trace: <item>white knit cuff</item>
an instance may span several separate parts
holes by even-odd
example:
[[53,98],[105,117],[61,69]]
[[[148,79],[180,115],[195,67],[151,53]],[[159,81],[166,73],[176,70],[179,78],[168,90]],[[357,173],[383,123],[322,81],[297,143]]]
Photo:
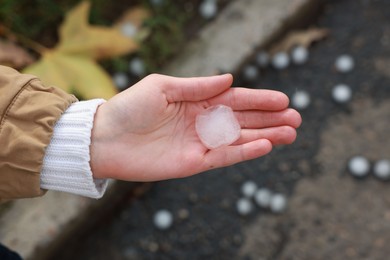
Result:
[[106,179],[94,179],[92,173],[90,166],[90,153],[91,133],[93,125],[94,116],[99,105],[106,101],[102,99],[93,99],[95,100],[83,101],[74,103],[67,109],[56,123],[51,141],[46,150],[40,177],[41,182],[40,187],[43,189],[54,190],[72,193],[93,198],[101,198],[105,192],[108,182]]

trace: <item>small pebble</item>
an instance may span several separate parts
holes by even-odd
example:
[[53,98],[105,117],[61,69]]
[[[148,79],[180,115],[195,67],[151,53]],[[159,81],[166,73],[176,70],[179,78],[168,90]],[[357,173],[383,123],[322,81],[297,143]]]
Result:
[[257,190],[254,196],[254,199],[258,206],[259,206],[263,208],[268,208],[270,204],[272,194],[270,190],[266,188],[261,188]]
[[131,60],[129,64],[129,70],[133,75],[141,77],[142,76],[145,74],[145,66],[143,60],[137,57]]
[[269,56],[267,52],[263,51],[259,52],[256,56],[256,61],[257,65],[261,68],[266,68],[269,64]]
[[332,96],[335,101],[339,103],[345,103],[351,100],[352,95],[352,91],[350,87],[344,84],[339,84],[335,86],[332,91]]
[[198,194],[192,192],[192,193],[189,194],[189,201],[194,204],[198,202],[199,198]]
[[243,75],[244,79],[248,81],[252,81],[256,79],[258,77],[259,73],[259,72],[256,66],[251,65],[247,65],[243,70]]
[[390,178],[390,160],[384,159],[375,162],[373,169],[373,172],[375,176],[383,180],[389,180]]
[[231,208],[231,203],[229,199],[225,198],[221,200],[219,204],[219,206],[223,209],[227,209]]
[[293,95],[291,101],[293,107],[297,109],[302,110],[308,107],[309,106],[311,101],[310,96],[307,91],[299,90],[301,91],[296,91]]
[[210,19],[216,16],[218,9],[217,4],[215,0],[205,0],[200,4],[199,11],[200,15],[204,18],[206,19]]
[[115,84],[117,88],[122,90],[128,87],[129,87],[129,79],[126,73],[120,72],[118,72],[114,74],[113,77],[114,84]]
[[336,59],[335,64],[336,69],[338,72],[345,73],[349,72],[353,70],[355,64],[353,58],[349,55],[341,55]]
[[284,52],[277,52],[272,58],[272,64],[274,67],[275,68],[281,70],[286,68],[289,66],[290,62],[289,56]]
[[370,169],[370,163],[365,157],[361,156],[356,156],[352,158],[351,158],[348,163],[348,168],[351,174],[356,177],[363,177],[367,175],[369,173]]
[[125,22],[120,28],[121,31],[123,35],[127,37],[132,38],[136,35],[137,31],[137,28],[133,23],[129,22]]
[[165,230],[171,227],[171,226],[173,222],[173,217],[171,212],[167,210],[163,209],[156,212],[154,216],[154,223],[157,228],[161,230]]
[[241,187],[241,191],[245,197],[249,198],[253,197],[257,189],[257,184],[255,182],[251,181],[245,181]]
[[270,204],[270,208],[273,213],[281,213],[286,210],[287,204],[287,199],[284,195],[279,193],[276,193],[271,196]]
[[155,242],[151,242],[148,246],[149,251],[154,253],[158,251],[159,247],[159,245]]
[[294,48],[291,53],[291,57],[294,64],[301,65],[307,62],[309,55],[308,49],[306,47],[302,46],[298,46]]
[[189,211],[187,209],[183,208],[184,209],[180,209],[178,212],[178,217],[183,220],[188,219],[189,215]]
[[251,201],[249,199],[245,198],[242,198],[238,200],[236,206],[237,210],[240,215],[245,216],[251,213],[253,209],[253,205]]

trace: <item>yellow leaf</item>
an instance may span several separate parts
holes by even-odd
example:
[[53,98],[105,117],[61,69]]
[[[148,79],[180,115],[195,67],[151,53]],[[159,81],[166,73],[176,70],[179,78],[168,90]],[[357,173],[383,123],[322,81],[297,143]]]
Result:
[[[107,58],[125,54],[135,50],[138,48],[138,43],[132,38],[126,36],[121,33],[120,28],[116,27],[92,26],[88,23],[88,19],[90,7],[90,2],[84,1],[69,12],[60,28],[60,43],[57,50],[69,54],[78,54],[87,55],[95,59]],[[140,27],[146,16],[144,15],[139,15],[134,19],[136,20],[135,25]]]
[[[25,73],[29,73],[35,75],[41,79],[45,84],[59,87],[68,92],[75,93],[79,96],[85,99],[97,98],[98,97],[108,99],[117,93],[110,76],[99,66],[95,60],[105,58],[121,55],[131,52],[137,49],[138,45],[135,40],[126,36],[121,33],[120,23],[113,27],[93,26],[88,23],[88,19],[90,7],[90,2],[84,1],[69,12],[60,28],[60,43],[52,50],[43,53],[41,59],[24,70]],[[126,13],[125,19],[129,20],[138,28],[149,15],[147,11],[140,8],[137,8]]]
[[37,63],[27,68],[24,72],[34,75],[41,79],[44,84],[59,87],[68,92],[76,93],[84,99],[99,98],[103,98],[108,99],[117,93],[109,75],[94,61],[88,57],[64,55],[60,53],[52,52],[44,55],[42,59]]
[[23,70],[24,73],[31,74],[36,76],[46,85],[59,87],[68,92],[70,92],[70,85],[67,78],[63,74],[59,67],[56,63],[56,59],[51,58],[54,54],[49,52],[44,55],[39,61],[35,63]]

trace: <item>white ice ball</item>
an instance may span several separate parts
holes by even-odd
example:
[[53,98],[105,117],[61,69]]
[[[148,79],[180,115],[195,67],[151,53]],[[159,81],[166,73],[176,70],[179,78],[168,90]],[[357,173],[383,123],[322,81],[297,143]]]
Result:
[[145,65],[142,59],[141,59],[137,57],[131,60],[129,64],[129,70],[132,74],[140,77],[144,75],[145,73]]
[[252,198],[255,193],[257,189],[257,184],[255,182],[251,181],[247,181],[243,183],[241,187],[241,191],[245,197]]
[[259,52],[256,56],[256,62],[259,67],[264,68],[268,66],[269,62],[269,54],[267,52],[263,51]]
[[270,190],[266,188],[261,188],[257,190],[254,196],[254,199],[258,206],[265,208],[269,207],[271,199],[272,194]]
[[270,204],[270,208],[273,213],[279,213],[284,212],[287,206],[287,199],[285,195],[278,193],[276,193],[271,196]]
[[123,35],[127,37],[132,38],[136,35],[137,31],[137,28],[133,23],[129,22],[125,22],[120,28],[121,31]]
[[345,73],[349,72],[353,69],[355,64],[354,60],[351,56],[347,55],[342,55],[338,57],[335,62],[335,66],[338,72]]
[[390,178],[390,160],[384,159],[377,161],[374,165],[373,172],[375,176],[383,180],[389,180]]
[[215,0],[205,0],[200,4],[199,8],[199,12],[202,17],[206,19],[210,19],[217,15],[218,8],[217,4]]
[[251,213],[253,209],[253,205],[251,201],[249,199],[245,198],[242,198],[237,201],[236,206],[238,213],[243,216],[247,215]]
[[118,72],[114,74],[113,77],[114,84],[116,85],[118,89],[124,89],[129,86],[129,79],[126,73],[120,72]]
[[310,96],[307,91],[299,90],[301,91],[296,91],[293,95],[291,101],[293,107],[300,110],[307,108],[310,104],[311,101]]
[[294,48],[291,53],[291,57],[294,64],[300,65],[306,63],[308,59],[309,55],[308,49],[306,47],[302,46],[298,46]]
[[251,65],[247,65],[243,70],[243,78],[244,76],[245,80],[252,81],[256,79],[258,77],[259,73],[259,72],[256,66]]
[[288,67],[290,63],[290,60],[288,54],[284,52],[277,52],[272,58],[272,65],[277,69],[284,69]]
[[163,230],[170,228],[173,222],[173,216],[171,212],[167,210],[163,209],[158,211],[157,211],[154,216],[154,223],[157,228]]
[[365,157],[361,156],[356,156],[352,158],[351,158],[348,163],[348,168],[351,174],[357,177],[363,177],[367,175],[369,173],[370,169],[370,162]]
[[195,129],[200,139],[205,146],[210,149],[215,149],[219,147],[229,145],[233,143],[238,140],[241,134],[241,127],[237,119],[234,114],[233,110],[229,107],[224,105],[218,105],[209,107],[205,110],[198,114],[195,121]]
[[339,84],[335,86],[332,91],[332,96],[335,101],[339,103],[345,103],[351,100],[352,95],[352,91],[350,87],[344,84]]

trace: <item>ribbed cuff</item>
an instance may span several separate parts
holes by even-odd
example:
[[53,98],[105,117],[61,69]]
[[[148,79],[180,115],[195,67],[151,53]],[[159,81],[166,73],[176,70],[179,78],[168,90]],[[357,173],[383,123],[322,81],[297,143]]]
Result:
[[93,198],[101,198],[105,192],[108,182],[106,179],[94,179],[92,173],[90,166],[90,153],[91,133],[93,125],[94,116],[99,105],[106,101],[102,99],[93,99],[95,100],[84,101],[73,103],[63,114],[54,127],[54,132],[51,141],[46,150],[40,180],[42,189],[54,190],[72,193]]

